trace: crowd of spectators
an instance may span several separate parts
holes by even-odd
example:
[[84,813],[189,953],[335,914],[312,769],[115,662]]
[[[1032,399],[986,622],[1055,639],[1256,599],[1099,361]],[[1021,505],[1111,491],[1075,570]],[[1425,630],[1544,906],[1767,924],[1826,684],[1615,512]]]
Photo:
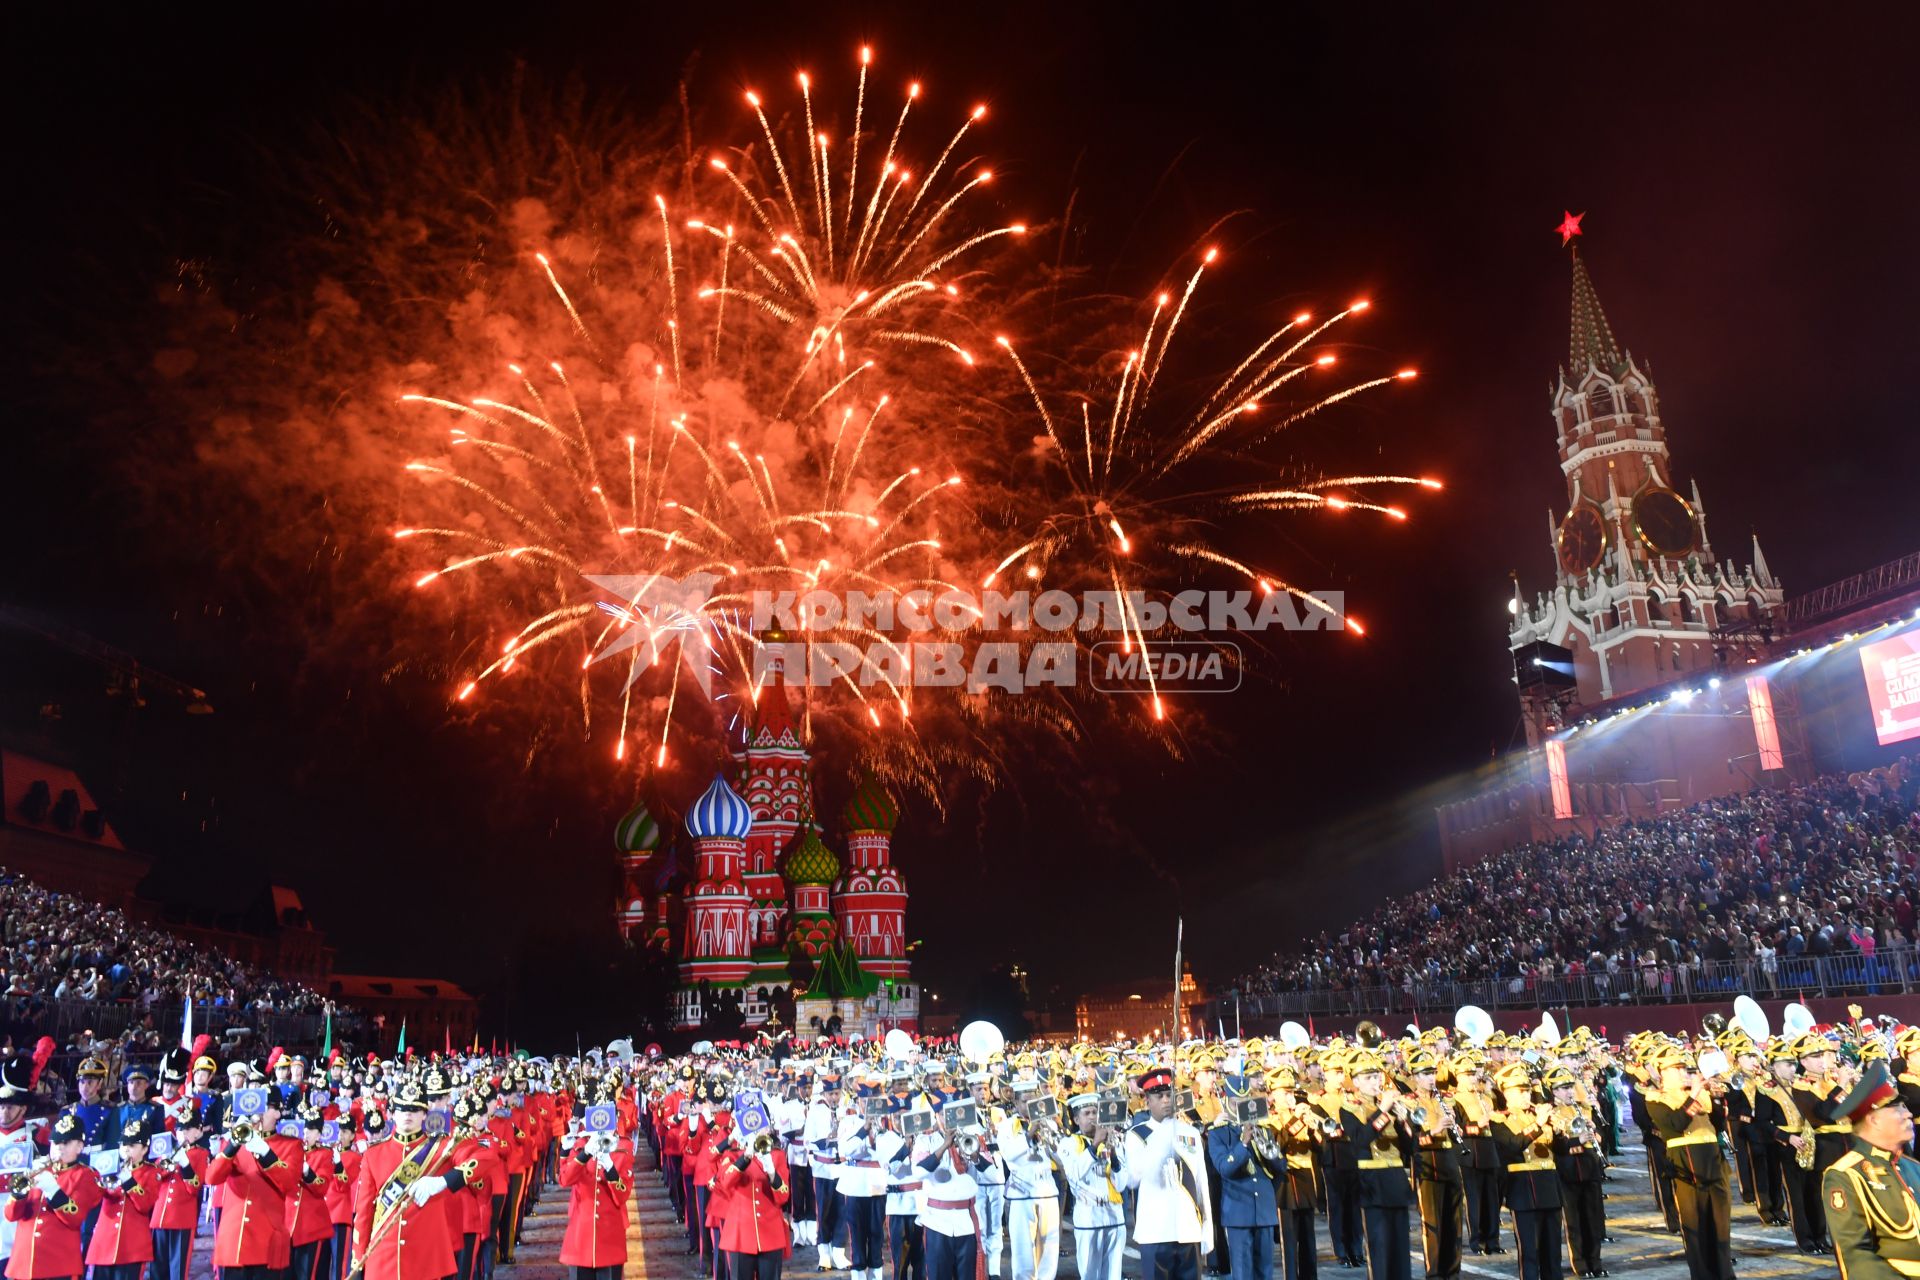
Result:
[[48,889],[0,868],[0,1008],[7,1029],[22,1033],[46,1025],[46,1014],[57,1005],[79,1001],[131,1010],[129,1021],[149,1030],[161,1024],[176,1031],[187,998],[194,1000],[197,1025],[208,1027],[242,1021],[255,1014],[321,1014],[328,1003],[324,994],[207,948],[197,948],[164,931],[147,927],[97,903]]
[[1546,843],[1522,844],[1383,905],[1367,918],[1306,940],[1236,984],[1246,995],[1384,989],[1412,996],[1474,982],[1515,993],[1577,988],[1602,999],[1683,1000],[1699,990],[1751,989],[1757,995],[1782,988],[1814,958],[1851,957],[1864,985],[1894,977],[1920,979],[1915,963],[1916,865],[1920,863],[1920,767],[1899,763],[1869,773],[1824,776],[1805,785],[1721,797],[1650,819]]

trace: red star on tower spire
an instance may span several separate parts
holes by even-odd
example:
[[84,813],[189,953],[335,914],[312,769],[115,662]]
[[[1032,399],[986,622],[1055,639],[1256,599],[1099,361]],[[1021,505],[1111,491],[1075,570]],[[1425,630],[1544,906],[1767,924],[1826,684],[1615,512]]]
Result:
[[1563,247],[1567,246],[1575,237],[1583,234],[1580,223],[1586,215],[1584,211],[1577,215],[1569,211],[1563,211],[1563,222],[1555,229],[1561,234]]

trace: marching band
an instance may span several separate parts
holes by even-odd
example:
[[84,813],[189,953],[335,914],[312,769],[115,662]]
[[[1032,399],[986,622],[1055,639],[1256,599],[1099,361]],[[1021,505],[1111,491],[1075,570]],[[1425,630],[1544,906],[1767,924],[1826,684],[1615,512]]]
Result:
[[[1118,1280],[1131,1252],[1146,1279],[1318,1280],[1321,1214],[1336,1263],[1388,1280],[1423,1280],[1458,1280],[1466,1254],[1506,1255],[1519,1280],[1605,1277],[1606,1181],[1625,1090],[1646,1141],[1651,1186],[1695,1280],[1731,1280],[1734,1190],[1763,1224],[1789,1226],[1801,1250],[1838,1255],[1848,1273],[1920,1276],[1920,1206],[1909,1099],[1920,1100],[1920,1028],[1801,1022],[1778,1036],[1746,1019],[1687,1038],[1640,1032],[1616,1046],[1584,1029],[1504,1036],[1479,1017],[1389,1040],[1373,1023],[1319,1044],[1291,1025],[1279,1038],[1170,1045],[1010,1046],[987,1024],[972,1024],[955,1044],[892,1032],[882,1041],[706,1043],[677,1058],[621,1042],[574,1057],[490,1056],[309,1065],[284,1055],[230,1073],[227,1091],[212,1090],[218,1067],[199,1050],[162,1061],[160,1097],[148,1098],[144,1072],[123,1076],[123,1104],[92,1088],[53,1118],[25,1119],[35,1088],[19,1061],[0,1065],[0,1162],[10,1167],[1,1240],[7,1279],[186,1280],[197,1228],[212,1217],[211,1263],[222,1280],[487,1280],[514,1256],[530,1209],[550,1187],[565,1201],[559,1260],[582,1280],[613,1280],[627,1265],[637,1183],[655,1177],[701,1268],[716,1280],[776,1280],[801,1248],[811,1266],[871,1280],[942,1280],[1055,1280],[1065,1230],[1084,1280]],[[79,1077],[103,1079],[104,1065],[89,1060]]]

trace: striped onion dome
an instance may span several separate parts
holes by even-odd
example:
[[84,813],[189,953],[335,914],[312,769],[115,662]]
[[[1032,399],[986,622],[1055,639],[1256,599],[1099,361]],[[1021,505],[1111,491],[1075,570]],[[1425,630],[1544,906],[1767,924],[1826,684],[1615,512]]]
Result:
[[895,801],[872,773],[867,773],[855,790],[843,811],[843,820],[847,829],[855,831],[875,831],[891,834],[897,822],[899,810]]
[[809,824],[786,855],[785,877],[790,885],[830,885],[839,877],[840,863],[838,857],[821,841],[818,828]]
[[750,807],[727,783],[723,775],[717,774],[712,784],[690,809],[685,823],[688,834],[695,839],[712,838],[744,839],[751,828],[752,820]]
[[614,836],[616,850],[625,853],[644,852],[658,848],[661,833],[658,824],[643,802],[638,802],[616,825]]

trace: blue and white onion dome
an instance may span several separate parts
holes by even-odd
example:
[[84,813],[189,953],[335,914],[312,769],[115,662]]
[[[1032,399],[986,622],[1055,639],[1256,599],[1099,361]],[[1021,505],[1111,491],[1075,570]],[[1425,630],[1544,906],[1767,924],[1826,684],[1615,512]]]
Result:
[[723,775],[717,774],[712,784],[690,809],[685,823],[688,834],[696,840],[708,838],[745,839],[751,829],[752,819],[750,807],[728,784]]
[[657,822],[650,813],[643,802],[637,802],[633,808],[617,822],[614,835],[616,850],[625,853],[637,853],[653,850],[659,845],[661,833]]

